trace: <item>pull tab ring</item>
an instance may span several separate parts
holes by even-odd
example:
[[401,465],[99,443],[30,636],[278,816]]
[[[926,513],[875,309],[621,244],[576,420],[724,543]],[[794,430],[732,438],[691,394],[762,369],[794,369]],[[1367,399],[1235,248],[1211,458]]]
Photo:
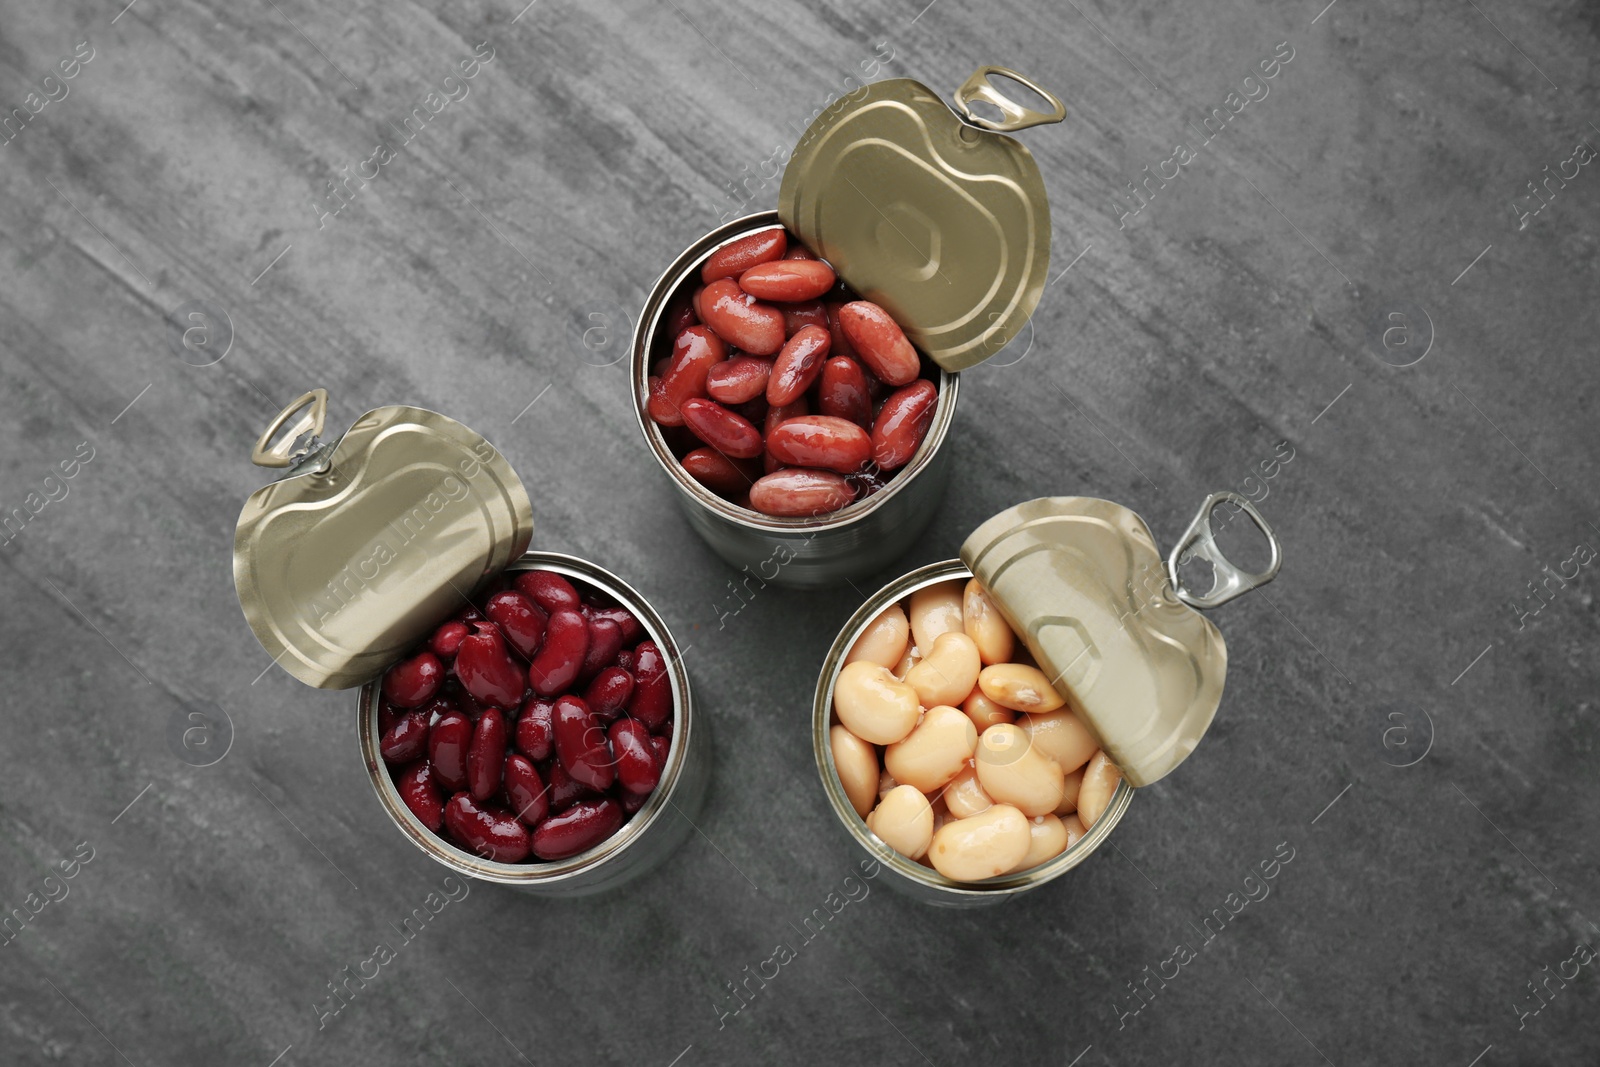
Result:
[[[1282,546],[1267,522],[1249,500],[1234,492],[1218,492],[1207,497],[1196,516],[1166,560],[1170,585],[1181,601],[1198,610],[1217,607],[1269,582],[1278,575],[1282,561]],[[1247,515],[1269,543],[1271,555],[1267,570],[1257,573],[1243,571],[1225,557],[1216,543],[1211,521],[1212,510],[1221,503],[1232,503]],[[1209,562],[1213,569],[1213,586],[1204,596],[1184,587],[1178,572],[1179,563],[1189,556],[1196,556]]]
[[[968,124],[993,132],[1014,132],[1037,125],[1061,122],[1065,117],[1067,108],[1059,98],[1014,70],[997,66],[984,66],[975,71],[953,94],[957,111]],[[1043,112],[1022,106],[1006,97],[989,81],[990,76],[997,74],[1009,78],[1023,85],[1053,105],[1051,112]],[[999,109],[1005,117],[997,122],[977,115],[969,108],[972,101],[985,102]]]
[[[309,452],[313,445],[295,449],[300,438],[310,436],[314,440],[323,432],[329,395],[325,389],[317,388],[304,394],[282,410],[255,443],[251,455],[252,462],[263,467],[276,468],[290,467],[295,461]],[[301,416],[289,428],[283,439],[274,444],[269,444],[297,414]]]

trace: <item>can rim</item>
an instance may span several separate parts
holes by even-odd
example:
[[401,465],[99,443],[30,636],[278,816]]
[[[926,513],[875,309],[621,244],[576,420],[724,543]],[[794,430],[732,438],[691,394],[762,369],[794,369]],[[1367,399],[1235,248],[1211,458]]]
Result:
[[504,572],[543,569],[582,580],[614,598],[637,617],[648,638],[656,642],[668,662],[675,712],[673,735],[661,781],[644,805],[611,837],[583,853],[557,861],[512,864],[487,860],[459,847],[425,827],[405,805],[377,749],[378,677],[366,682],[359,691],[358,734],[362,755],[372,785],[387,815],[412,843],[434,860],[465,876],[506,885],[557,885],[612,860],[634,845],[669,808],[676,806],[673,799],[686,762],[692,730],[692,704],[688,677],[677,645],[661,617],[636,589],[608,570],[580,557],[550,551],[529,551],[506,566]]
[[732,522],[772,532],[820,533],[846,527],[870,514],[930,465],[933,455],[942,444],[952,424],[959,390],[959,373],[939,368],[939,396],[927,435],[912,459],[892,475],[881,491],[820,518],[768,516],[718,496],[688,474],[666,444],[660,429],[647,412],[651,341],[664,318],[672,297],[719,246],[763,229],[784,227],[775,210],[754,213],[726,222],[687,247],[658,278],[634,329],[630,382],[635,420],[655,460],[688,496],[702,507]]
[[840,630],[824,659],[813,704],[813,746],[817,769],[832,809],[849,835],[878,861],[908,879],[935,890],[971,900],[1021,892],[1049,882],[1080,864],[1101,846],[1122,819],[1135,791],[1125,780],[1120,781],[1104,812],[1082,838],[1057,857],[1031,868],[973,882],[956,881],[897,852],[868,828],[847,797],[834,762],[828,731],[833,724],[833,691],[845,654],[881,611],[914,591],[945,581],[973,577],[972,571],[958,558],[923,565],[888,583],[867,598]]

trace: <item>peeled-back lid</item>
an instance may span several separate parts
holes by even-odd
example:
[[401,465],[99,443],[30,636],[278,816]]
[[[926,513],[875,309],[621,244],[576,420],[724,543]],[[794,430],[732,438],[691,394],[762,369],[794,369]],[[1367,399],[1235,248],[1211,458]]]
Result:
[[[319,444],[328,395],[317,389],[287,407],[257,442],[252,458],[262,466],[291,468],[288,476],[251,494],[237,522],[233,572],[243,612],[266,652],[294,677],[319,688],[349,688],[371,679],[453,611],[485,579],[525,552],[532,537],[531,503],[515,471],[488,441],[459,422],[424,408],[393,406],[368,411],[334,444]],[[277,445],[269,444],[297,414],[301,416]],[[297,450],[295,440],[309,433],[313,441]]]
[[[779,218],[810,250],[830,262],[851,290],[887,309],[917,347],[948,372],[967,369],[1001,350],[1028,320],[1040,300],[1048,276],[1051,227],[1048,202],[1039,169],[1026,147],[1001,133],[1063,120],[1066,110],[1059,100],[1016,72],[984,66],[954,94],[957,112],[921,83],[903,78],[872,83],[845,97],[809,125],[787,163],[779,195]],[[1016,80],[1054,105],[1051,113],[1028,110],[1000,95],[988,79],[995,74]],[[973,102],[999,109],[1003,118],[994,122],[972,111]]]
[[[1040,498],[1015,506],[984,522],[962,545],[961,558],[986,589],[1070,707],[1094,733],[1132,786],[1143,786],[1160,779],[1187,758],[1210,725],[1220,701],[1228,659],[1221,632],[1194,608],[1217,606],[1274,578],[1281,564],[1280,543],[1251,503],[1235,493],[1212,494],[1165,564],[1143,519],[1126,507],[1103,500],[1079,497]],[[1272,554],[1267,570],[1258,573],[1243,572],[1221,556],[1211,526],[1212,509],[1225,502],[1242,508],[1268,539]],[[1215,584],[1204,596],[1185,589],[1177,570],[1192,555],[1212,563]]]

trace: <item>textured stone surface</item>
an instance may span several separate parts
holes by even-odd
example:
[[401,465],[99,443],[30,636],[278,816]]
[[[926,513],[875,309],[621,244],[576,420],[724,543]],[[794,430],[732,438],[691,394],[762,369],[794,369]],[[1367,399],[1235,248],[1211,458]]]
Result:
[[[0,1060],[8,1064],[971,1063],[1594,1063],[1597,966],[1563,963],[1597,934],[1593,566],[1532,615],[1527,584],[1600,540],[1594,417],[1599,169],[1587,164],[1520,230],[1516,197],[1599,135],[1594,8],[1576,3],[1261,3],[712,3],[335,5],[0,2],[0,105],[29,112],[63,84],[42,79],[86,39],[94,55],[0,150],[0,510],[44,505],[0,551],[6,699],[0,801],[0,905],[42,908],[0,948]],[[880,879],[803,944],[801,922],[843,887],[855,861],[815,781],[807,711],[819,659],[859,595],[766,591],[718,628],[730,573],[692,536],[636,439],[623,368],[573,342],[578,329],[628,315],[675,253],[726,215],[775,203],[772,159],[862,64],[891,54],[877,76],[913,76],[947,92],[982,62],[1021,69],[1068,101],[1068,121],[1025,133],[1053,199],[1054,279],[1012,366],[979,368],[964,379],[950,495],[925,538],[890,574],[944,557],[987,515],[1035,494],[1088,494],[1127,502],[1170,544],[1208,490],[1260,493],[1288,554],[1277,583],[1212,615],[1229,640],[1233,667],[1216,727],[1190,762],[1137,798],[1113,843],[1068,877],[995,911],[939,912],[896,897]],[[697,701],[715,725],[716,776],[699,835],[654,875],[602,899],[553,904],[484,885],[449,906],[322,1029],[315,1009],[444,875],[391,828],[365,783],[348,694],[310,692],[270,665],[238,614],[228,562],[239,504],[264,479],[247,450],[277,408],[315,384],[330,389],[336,425],[382,403],[417,403],[463,418],[500,445],[530,485],[541,546],[594,558],[640,587],[687,645]],[[334,217],[313,206],[483,41],[494,58]],[[1198,927],[1282,842],[1294,858],[1212,941]],[[1294,56],[1208,145],[1200,125],[1282,41]],[[215,320],[181,360],[167,318],[194,300],[227,312],[234,335],[225,359]],[[1116,194],[1181,146],[1196,156],[1119,228]],[[783,942],[797,952],[738,1015],[727,991]],[[1129,988],[1182,945],[1196,954],[1135,1016]],[[214,753],[226,744],[232,745],[209,767],[174,739],[209,721]],[[1573,967],[1537,1015],[1528,982]],[[44,482],[83,442],[93,455],[68,482]],[[1294,455],[1268,482],[1246,481],[1286,440]],[[45,880],[83,842],[73,879]]]

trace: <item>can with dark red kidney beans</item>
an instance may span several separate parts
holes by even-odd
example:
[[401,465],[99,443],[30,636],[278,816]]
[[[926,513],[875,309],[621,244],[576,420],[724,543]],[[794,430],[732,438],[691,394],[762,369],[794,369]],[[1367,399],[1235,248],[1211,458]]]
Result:
[[[671,482],[690,524],[724,560],[781,585],[818,588],[876,572],[906,550],[931,520],[949,480],[945,442],[953,427],[960,372],[998,353],[1028,322],[1048,279],[1051,230],[1048,201],[1038,168],[1027,148],[1004,133],[1063,120],[1066,108],[1055,97],[1014,71],[984,66],[956,91],[954,110],[924,85],[906,78],[866,84],[823,112],[802,135],[785,168],[777,211],[753,214],[722,226],[686,248],[654,285],[635,329],[630,377],[636,416],[647,447]],[[840,286],[825,299],[869,301],[886,311],[914,347],[938,395],[921,444],[903,467],[849,476],[853,497],[831,500],[826,511],[795,515],[762,513],[737,494],[716,492],[684,468],[687,448],[718,450],[716,440],[691,441],[684,426],[668,431],[651,416],[651,381],[655,365],[673,354],[676,330],[709,258],[728,246],[781,226],[789,245],[829,263]],[[999,93],[990,78],[1012,78],[1046,99],[1051,111],[1025,109]],[[721,467],[753,484],[759,472],[731,459]],[[997,110],[997,121],[982,116],[972,105]]]
[[[1235,493],[1210,495],[1163,564],[1145,521],[1121,504],[1087,498],[1044,498],[1017,505],[985,521],[962,545],[961,558],[923,566],[889,583],[866,600],[839,631],[822,665],[812,709],[815,763],[830,806],[856,847],[884,865],[890,886],[928,904],[956,907],[996,904],[1064,875],[1102,845],[1125,814],[1135,788],[1159,780],[1190,755],[1208,728],[1220,703],[1227,660],[1222,633],[1196,609],[1216,607],[1273,579],[1281,566],[1281,545],[1254,505]],[[1064,702],[1063,708],[1087,733],[1121,779],[1078,837],[1049,859],[980,879],[957,880],[937,870],[930,854],[940,847],[938,830],[926,844],[922,862],[897,850],[873,829],[859,809],[883,802],[892,778],[861,806],[853,801],[836,757],[834,730],[844,730],[836,698],[845,666],[861,666],[858,645],[884,614],[908,599],[915,613],[918,593],[974,580],[1018,640],[1017,658],[1031,661]],[[1244,511],[1270,544],[1270,560],[1262,572],[1246,572],[1227,560],[1216,544],[1210,518],[1214,508],[1224,505]],[[1178,568],[1194,556],[1211,563],[1214,583],[1205,594],[1186,587]],[[931,781],[935,809],[960,777],[947,784]],[[885,775],[896,743],[887,735],[871,739],[883,744]],[[926,654],[909,635],[905,663]],[[905,681],[910,671],[884,671],[883,680]],[[981,751],[988,730],[968,732]],[[941,829],[966,817],[948,813]],[[930,717],[924,706],[912,732]],[[875,748],[845,739],[867,753]],[[1040,744],[1029,732],[1026,748]]]
[[[244,614],[268,654],[294,678],[321,689],[359,687],[357,735],[371,785],[386,813],[407,838],[433,860],[463,875],[557,897],[581,896],[619,886],[656,866],[688,837],[706,794],[711,761],[707,723],[695,718],[689,681],[673,637],[652,605],[622,579],[592,562],[559,553],[528,551],[533,526],[531,502],[514,469],[486,439],[459,422],[423,408],[392,406],[368,412],[337,440],[321,440],[328,395],[315,389],[286,408],[255,444],[252,460],[288,473],[248,498],[237,525],[234,555],[235,582]],[[472,632],[488,643],[508,641],[506,626],[478,611],[485,595],[507,596],[529,576],[575,600],[561,609],[594,632],[614,634],[609,661],[627,662],[642,687],[647,644],[655,725],[643,727],[631,704],[609,709],[654,782],[619,804],[603,788],[557,790],[560,738],[545,746],[542,779],[519,733],[513,749],[507,737],[533,704],[516,675],[516,695],[498,705],[478,704],[462,671],[460,652],[429,653],[430,697],[392,707],[378,685],[397,662],[437,646],[446,623],[457,622],[456,643]],[[514,814],[510,770],[480,797],[474,779],[470,815],[461,789],[446,805],[432,780],[421,783],[434,797],[430,827],[401,792],[419,785],[399,772],[399,761],[437,776],[432,734],[447,714],[469,721],[474,732],[493,714],[505,723],[496,760],[519,760],[528,803]],[[460,817],[486,819],[524,835],[519,862],[492,848],[476,854],[446,824],[445,811],[460,801]],[[410,710],[428,737],[426,758],[398,757],[380,719]],[[583,735],[584,759],[609,766],[620,783],[623,757],[616,742]],[[570,849],[530,852],[544,825],[562,815]],[[573,839],[572,825],[589,815],[605,836]],[[502,648],[503,661],[523,673],[531,669]],[[601,616],[612,620],[611,629],[592,625]]]

